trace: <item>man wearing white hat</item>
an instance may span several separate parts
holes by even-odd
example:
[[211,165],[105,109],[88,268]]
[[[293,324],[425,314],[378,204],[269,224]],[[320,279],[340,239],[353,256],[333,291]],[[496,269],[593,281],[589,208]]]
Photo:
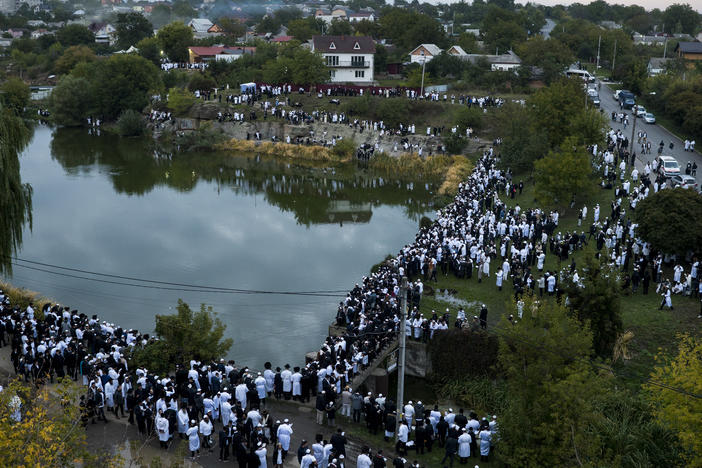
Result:
[[255,386],[261,406],[265,406],[266,399],[267,395],[266,379],[263,377],[261,372],[258,372],[258,375],[254,381]]
[[190,428],[186,431],[189,441],[189,449],[191,453],[191,457],[194,461],[196,454],[199,458],[200,441],[198,428],[196,420],[190,420]]
[[290,448],[290,440],[292,433],[293,435],[292,425],[286,417],[283,422],[278,428],[276,436],[278,440],[282,447],[283,454],[282,456],[284,461]]
[[316,459],[312,454],[310,449],[307,449],[304,456],[302,458],[300,464],[300,468],[307,468],[311,467],[314,462],[316,465]]

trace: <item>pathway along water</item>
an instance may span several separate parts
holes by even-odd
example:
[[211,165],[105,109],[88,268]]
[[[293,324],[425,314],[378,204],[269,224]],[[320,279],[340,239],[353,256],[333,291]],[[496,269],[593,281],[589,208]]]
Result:
[[[84,130],[55,130],[39,126],[21,160],[22,180],[33,185],[33,232],[26,231],[19,257],[57,265],[164,281],[235,288],[302,291],[319,290],[348,290],[378,261],[414,239],[420,217],[431,210],[432,184],[393,181],[369,175],[350,167],[341,169],[305,168],[247,157],[209,153],[177,155],[171,159],[155,157],[147,141],[88,135]],[[260,368],[265,360],[298,362],[304,353],[318,348],[336,311],[336,297],[217,294],[146,289],[92,282],[15,266],[11,282],[37,291],[88,314],[96,313],[102,318],[143,331],[153,331],[155,314],[173,313],[178,297],[196,307],[202,302],[212,305],[227,325],[227,335],[235,338],[230,357]]]

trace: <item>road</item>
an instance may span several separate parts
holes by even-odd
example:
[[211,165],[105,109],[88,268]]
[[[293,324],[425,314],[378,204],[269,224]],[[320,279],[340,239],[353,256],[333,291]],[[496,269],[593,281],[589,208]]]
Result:
[[[702,156],[699,151],[691,152],[685,152],[683,141],[658,124],[646,124],[642,118],[636,118],[636,128],[634,136],[634,143],[637,139],[636,133],[640,130],[646,131],[649,139],[652,143],[651,154],[640,155],[640,145],[633,145],[637,155],[637,161],[642,161],[642,166],[647,161],[651,161],[657,157],[657,152],[659,144],[662,139],[665,143],[665,149],[663,154],[675,157],[680,165],[683,172],[688,161],[696,162],[698,167],[698,173],[702,173]],[[630,115],[629,124],[625,129],[623,125],[618,122],[611,121],[611,115],[612,111],[621,112],[618,101],[614,99],[613,94],[614,90],[620,89],[621,85],[607,85],[602,82],[599,94],[601,103],[601,107],[608,120],[609,125],[615,129],[621,129],[626,137],[631,140],[632,136],[633,115],[631,111],[625,111]],[[669,144],[672,140],[674,144],[674,149],[670,151]],[[698,149],[701,143],[697,142]],[[698,181],[701,177],[697,177]]]

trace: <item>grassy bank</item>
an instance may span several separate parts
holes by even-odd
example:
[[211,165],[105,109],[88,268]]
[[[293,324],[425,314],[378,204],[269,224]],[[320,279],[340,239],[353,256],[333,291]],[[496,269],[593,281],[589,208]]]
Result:
[[0,287],[6,296],[9,296],[13,305],[17,305],[24,310],[29,304],[31,302],[35,311],[36,316],[41,319],[43,316],[41,309],[45,304],[53,302],[49,299],[34,291],[23,288],[18,288],[4,281],[0,281]]
[[[415,180],[432,180],[440,183],[438,194],[445,197],[454,195],[458,189],[458,184],[465,180],[472,169],[472,164],[467,157],[460,155],[434,155],[422,157],[415,153],[404,153],[398,156],[391,156],[382,152],[374,155],[368,162],[363,162],[364,166],[376,173],[401,178],[407,178]],[[232,139],[216,145],[216,150],[248,155],[256,155],[316,166],[320,164],[328,166],[338,166],[352,163],[354,159],[355,145],[338,145],[332,148],[317,146],[305,146],[283,143],[261,142],[245,140]]]
[[[659,310],[661,298],[655,291],[656,284],[652,283],[648,295],[643,295],[640,288],[637,293],[626,292],[622,297],[622,318],[625,331],[632,331],[635,335],[628,348],[632,359],[616,362],[613,369],[621,379],[621,383],[633,390],[638,390],[655,365],[654,357],[658,352],[673,353],[677,350],[676,334],[682,332],[699,334],[699,321],[696,317],[700,311],[700,299],[673,295],[674,310]],[[464,305],[467,316],[478,315],[480,304],[485,303],[489,309],[488,321],[490,326],[496,326],[501,317],[514,311],[514,297],[510,282],[505,282],[503,290],[499,291],[495,283],[495,274],[500,260],[491,265],[490,276],[478,283],[476,272],[471,279],[460,279],[451,274],[445,276],[439,272],[437,282],[424,282],[434,290],[423,296],[419,310],[428,317],[435,310],[440,313],[449,308],[453,320],[459,305]],[[513,200],[502,195],[502,199],[510,206],[518,204],[524,209],[538,207],[538,203],[534,199],[533,184],[525,178],[525,190]],[[588,232],[589,224],[577,225],[579,206],[565,212],[559,220],[558,231],[562,232],[575,230]],[[610,203],[613,196],[613,191],[597,188],[587,203],[591,222],[593,205],[598,202],[602,208],[602,216],[608,216]],[[553,271],[569,265],[571,258],[562,264],[556,255],[546,253],[545,270]],[[576,264],[580,265],[585,255],[584,251],[577,251],[574,256]],[[663,278],[672,278],[672,264],[664,269]],[[440,290],[450,290],[451,294],[441,293]],[[534,277],[538,278],[538,271],[534,270]],[[554,300],[546,296],[543,300]]]

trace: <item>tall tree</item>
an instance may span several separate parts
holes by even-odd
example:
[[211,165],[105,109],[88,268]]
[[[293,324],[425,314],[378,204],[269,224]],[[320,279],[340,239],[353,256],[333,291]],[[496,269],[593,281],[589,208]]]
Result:
[[698,337],[694,337],[690,335],[678,335],[678,354],[672,358],[666,358],[663,354],[659,355],[659,365],[654,370],[650,379],[664,386],[649,383],[644,386],[650,399],[654,403],[656,417],[662,422],[676,431],[686,451],[687,467],[702,467],[702,441],[699,436],[702,431],[702,397],[702,340]]
[[68,75],[61,78],[49,98],[49,107],[56,123],[63,126],[79,126],[83,125],[93,106],[93,97],[91,96],[90,83],[86,78]]
[[571,308],[579,320],[584,324],[589,324],[593,335],[593,351],[601,358],[611,358],[614,345],[623,327],[621,316],[621,289],[616,271],[611,268],[601,259],[595,258],[594,252],[588,251],[585,256],[582,274],[578,283],[568,279],[565,283],[565,289]]
[[59,29],[56,34],[57,40],[65,47],[76,45],[85,44],[85,45],[94,44],[95,40],[94,34],[85,26],[78,24],[69,24]]
[[585,149],[575,143],[575,138],[567,138],[559,149],[550,151],[548,155],[534,162],[535,172],[534,176],[535,182],[535,198],[545,206],[554,206],[562,208],[566,208],[571,201],[584,199],[591,193],[593,185],[592,181],[593,173],[589,155]]
[[150,93],[159,92],[162,85],[159,72],[153,63],[138,55],[126,54],[112,55],[109,59],[97,62],[91,82],[91,87],[98,114],[104,118],[110,120],[116,119],[124,110],[129,109],[141,112],[148,103]]
[[157,36],[168,59],[174,62],[188,62],[188,46],[192,45],[193,37],[193,33],[191,29],[182,22],[174,22],[163,27],[158,31]]
[[222,358],[228,351],[233,343],[231,338],[223,338],[226,326],[214,313],[211,307],[207,308],[203,303],[198,311],[193,311],[188,304],[179,299],[176,314],[170,315],[157,315],[155,332],[159,339],[151,342],[142,348],[137,348],[133,355],[134,361],[158,372],[169,371],[177,364],[183,364],[191,360],[212,361]]
[[506,377],[508,407],[499,424],[499,450],[496,455],[508,465],[526,467],[561,466],[576,466],[594,454],[599,443],[596,435],[588,434],[587,428],[597,416],[593,404],[595,397],[604,389],[603,381],[594,372],[587,359],[591,352],[592,335],[578,320],[570,316],[564,307],[553,301],[541,303],[526,301],[523,318],[513,326],[504,316],[500,324],[500,342],[498,358]]
[[0,99],[3,105],[18,115],[21,115],[29,102],[31,94],[29,86],[22,80],[16,77],[11,77],[0,85]]
[[700,25],[700,14],[696,11],[688,4],[671,4],[663,13],[664,31],[669,34],[676,33],[683,33],[692,35],[696,33]]
[[674,253],[684,256],[689,251],[700,253],[702,246],[702,196],[694,190],[677,188],[661,190],[643,199],[636,209],[637,233],[655,248],[667,253]]
[[117,46],[122,49],[127,49],[140,41],[153,35],[153,25],[141,14],[134,11],[129,13],[121,13],[117,15],[116,28],[117,42]]
[[30,185],[21,183],[19,154],[29,142],[30,132],[23,120],[10,109],[0,106],[0,213],[3,213],[0,217],[0,273],[11,273],[12,267],[10,256],[15,254],[21,245],[24,225],[28,223],[31,230],[32,218],[32,189]]

